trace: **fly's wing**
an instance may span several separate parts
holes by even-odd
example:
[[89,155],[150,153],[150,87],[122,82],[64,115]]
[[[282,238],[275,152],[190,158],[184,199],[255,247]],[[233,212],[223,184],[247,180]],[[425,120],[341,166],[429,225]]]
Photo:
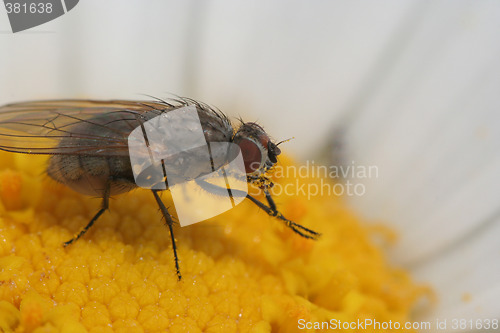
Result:
[[131,130],[133,125],[139,126],[144,114],[149,111],[164,110],[167,106],[156,103],[147,103],[120,101],[111,101],[107,102],[78,100],[56,100],[52,101],[37,101],[5,105],[0,108],[0,149],[13,152],[41,154],[75,154],[98,155],[127,155],[127,137]]
[[146,102],[132,101],[110,101],[64,100],[39,101],[11,104],[0,107],[0,150],[22,153],[45,154],[76,154],[105,156],[128,155],[128,137],[132,130],[136,128],[146,121],[176,108],[192,104],[196,105],[201,118],[213,117],[218,119],[220,124],[210,128],[207,132],[209,136],[207,140],[221,141],[232,134],[232,128],[228,120],[221,114],[209,108],[205,105],[189,99],[172,100],[173,104],[163,101]]

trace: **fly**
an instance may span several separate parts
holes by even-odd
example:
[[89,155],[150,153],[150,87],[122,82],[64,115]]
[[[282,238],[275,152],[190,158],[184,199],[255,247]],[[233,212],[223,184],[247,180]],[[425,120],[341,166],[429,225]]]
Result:
[[[205,104],[189,98],[174,98],[176,99],[147,101],[126,101],[60,100],[38,101],[10,104],[0,107],[0,150],[18,153],[50,155],[47,172],[52,179],[69,187],[82,194],[102,197],[101,208],[81,231],[62,245],[67,246],[81,238],[108,208],[110,196],[127,192],[138,187],[134,178],[129,151],[128,138],[133,130],[144,125],[148,121],[163,114],[188,106],[195,106],[206,142],[211,143],[221,143],[228,142],[239,146],[243,159],[247,182],[255,185],[262,189],[267,201],[266,205],[248,194],[244,195],[266,213],[282,221],[289,228],[302,237],[316,240],[320,234],[286,218],[280,213],[269,191],[273,184],[267,176],[268,172],[277,162],[277,156],[282,152],[260,125],[252,122],[243,123],[235,130],[227,117],[221,112]],[[153,195],[169,228],[171,238],[177,278],[181,279],[177,249],[173,231],[174,220],[158,194],[159,189],[151,189]],[[198,185],[206,191],[215,194],[228,190],[208,182],[199,181]]]

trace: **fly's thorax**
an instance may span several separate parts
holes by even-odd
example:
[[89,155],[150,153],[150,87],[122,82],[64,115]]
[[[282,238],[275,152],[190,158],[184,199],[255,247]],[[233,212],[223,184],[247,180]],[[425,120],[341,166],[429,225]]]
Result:
[[136,182],[140,187],[149,188],[164,188],[166,183],[170,186],[188,182],[197,178],[210,174],[224,165],[227,161],[227,149],[222,151],[217,144],[222,143],[229,144],[233,132],[231,124],[226,117],[203,105],[196,104],[177,108],[161,113],[155,117],[150,118],[132,131],[128,138],[128,145],[133,172]]

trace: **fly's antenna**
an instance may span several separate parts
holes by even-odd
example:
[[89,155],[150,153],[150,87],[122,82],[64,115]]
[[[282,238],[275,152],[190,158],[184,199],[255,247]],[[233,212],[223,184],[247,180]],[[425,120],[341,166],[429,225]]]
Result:
[[283,143],[285,143],[294,139],[295,139],[295,137],[291,137],[291,138],[284,140],[281,141],[276,144],[276,146],[278,146]]

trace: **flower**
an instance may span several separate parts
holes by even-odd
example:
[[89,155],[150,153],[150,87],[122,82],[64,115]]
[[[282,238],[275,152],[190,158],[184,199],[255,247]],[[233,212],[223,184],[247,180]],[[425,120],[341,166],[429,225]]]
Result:
[[[100,200],[83,196],[41,175],[47,158],[1,152],[0,159],[0,327],[4,332],[164,332],[232,332],[299,331],[298,322],[351,321],[370,318],[383,322],[408,322],[411,309],[420,298],[430,293],[428,286],[415,284],[404,270],[391,267],[387,262],[382,251],[373,241],[374,229],[364,225],[339,197],[318,196],[308,199],[300,193],[294,196],[282,195],[275,197],[279,208],[286,217],[321,233],[322,237],[317,241],[302,238],[249,202],[244,202],[230,211],[204,222],[181,228],[174,228],[183,280],[177,281],[168,229],[164,225],[153,197],[148,190],[137,190],[114,198],[110,203],[110,208],[81,239],[65,249],[61,244],[82,228],[99,209]],[[319,178],[306,178],[299,180],[306,184],[319,183]],[[295,180],[283,176],[275,181],[284,185]],[[172,207],[170,195],[165,191],[162,199]],[[292,161],[285,157],[280,160],[285,165],[293,165]]]

